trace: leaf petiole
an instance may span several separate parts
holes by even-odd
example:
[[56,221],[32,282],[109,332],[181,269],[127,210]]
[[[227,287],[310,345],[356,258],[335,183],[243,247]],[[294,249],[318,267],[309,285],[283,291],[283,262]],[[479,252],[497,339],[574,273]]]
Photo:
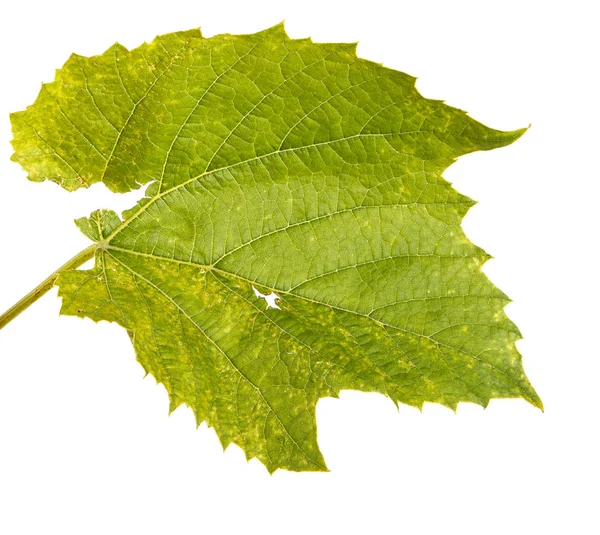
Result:
[[0,316],[0,330],[4,327],[52,288],[60,273],[70,270],[78,268],[87,261],[93,258],[98,245],[97,243],[85,249],[76,255],[55,271],[35,288]]

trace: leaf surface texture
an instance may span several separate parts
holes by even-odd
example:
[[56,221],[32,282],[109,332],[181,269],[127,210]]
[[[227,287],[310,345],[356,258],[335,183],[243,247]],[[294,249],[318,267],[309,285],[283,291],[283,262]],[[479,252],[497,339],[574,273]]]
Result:
[[[149,183],[145,198],[121,216],[103,209],[75,222],[98,246],[93,270],[64,272],[58,279],[62,313],[116,322],[129,330],[140,364],[168,389],[172,411],[183,403],[192,408],[198,421],[214,427],[223,445],[236,443],[271,470],[326,470],[317,442],[315,410],[318,399],[349,389],[379,392],[398,402],[420,407],[427,401],[455,408],[461,400],[486,405],[491,398],[521,397],[540,407],[541,402],[525,376],[515,343],[521,335],[502,310],[509,300],[480,270],[489,255],[469,241],[459,225],[473,201],[454,190],[441,174],[461,154],[506,146],[524,131],[502,132],[488,128],[443,102],[425,99],[415,90],[415,78],[356,57],[354,44],[317,44],[308,39],[290,39],[280,25],[253,35],[221,35],[206,39],[197,30],[164,35],[131,51],[117,44],[95,58],[73,55],[27,110],[12,115],[14,156],[34,181],[51,179],[69,191],[101,181],[114,192],[126,192]],[[279,297],[274,308],[261,297],[274,293]]]

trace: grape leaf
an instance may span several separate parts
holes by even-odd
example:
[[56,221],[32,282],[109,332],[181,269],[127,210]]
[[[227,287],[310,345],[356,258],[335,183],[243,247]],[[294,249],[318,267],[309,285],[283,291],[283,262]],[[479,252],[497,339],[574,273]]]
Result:
[[525,376],[515,343],[521,335],[502,310],[509,300],[480,270],[489,255],[468,240],[459,224],[474,201],[454,190],[440,175],[459,155],[508,145],[524,133],[494,131],[442,102],[423,98],[415,89],[415,78],[357,57],[354,44],[325,44],[287,37],[282,24],[253,35],[221,35],[204,39],[197,30],[164,35],[131,51],[117,44],[95,58],[73,55],[27,110],[12,115],[14,158],[34,181],[53,180],[69,191],[101,182],[114,192],[126,192],[149,183],[144,199],[121,216],[103,209],[75,222],[92,241],[96,267],[90,270],[63,269],[57,277],[63,313],[118,323],[129,331],[139,363],[168,390],[171,411],[184,403],[193,409],[197,420],[214,427],[224,447],[235,442],[270,470],[327,470],[317,443],[315,412],[317,401],[346,389],[379,392],[400,403],[421,407],[426,400],[454,408],[463,400],[486,406],[491,398],[520,397],[541,408],[541,401]]

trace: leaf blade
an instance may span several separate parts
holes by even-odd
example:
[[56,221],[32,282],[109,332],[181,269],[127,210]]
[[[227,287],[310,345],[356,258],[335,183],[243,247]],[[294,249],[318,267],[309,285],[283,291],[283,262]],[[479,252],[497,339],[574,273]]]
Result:
[[[515,344],[521,334],[502,311],[508,299],[480,270],[489,255],[469,241],[459,225],[473,201],[454,190],[441,174],[459,155],[509,145],[525,131],[499,132],[476,122],[461,111],[422,97],[414,87],[414,78],[356,57],[354,45],[319,44],[288,38],[280,24],[256,35],[203,38],[196,32],[169,34],[129,52],[118,46],[93,59],[72,58],[33,106],[13,118],[15,157],[37,181],[49,175],[68,190],[101,181],[114,191],[126,191],[152,181],[144,199],[120,218],[111,211],[100,211],[76,223],[88,237],[99,242],[95,269],[62,273],[58,280],[63,313],[117,322],[134,334],[133,341],[139,361],[169,392],[172,410],[184,402],[194,410],[197,420],[214,426],[224,446],[234,442],[270,469],[327,470],[317,443],[315,412],[317,400],[349,388],[383,393],[394,401],[418,406],[434,401],[455,409],[460,400],[486,405],[492,397],[522,397],[541,408],[541,402],[526,377]],[[48,143],[29,124],[65,127],[59,137]],[[254,288],[264,294],[277,293],[281,310],[265,309]],[[104,80],[116,108],[108,111],[99,80]],[[95,116],[102,127],[94,131],[81,115]],[[91,160],[82,159],[84,140]]]

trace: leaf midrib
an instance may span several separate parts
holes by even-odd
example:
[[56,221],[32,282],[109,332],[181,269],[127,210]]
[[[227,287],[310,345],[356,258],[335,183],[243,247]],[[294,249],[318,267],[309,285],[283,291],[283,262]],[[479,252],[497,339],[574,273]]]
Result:
[[[139,206],[138,210],[134,213],[120,225],[108,236],[102,241],[107,244],[119,233],[135,220],[151,206],[156,202],[169,194],[182,188],[193,182],[205,177],[210,176],[223,171],[227,171],[240,166],[262,160],[266,158],[281,154],[294,152],[321,146],[329,146],[333,144],[359,138],[400,136],[411,134],[428,134],[432,132],[420,130],[408,131],[394,133],[356,134],[322,142],[289,148],[270,152],[240,161],[230,165],[215,169],[206,171],[157,194],[149,199],[143,206]],[[397,152],[399,154],[414,157],[414,155]],[[158,181],[149,182],[149,187]]]
[[[431,343],[439,353],[441,357],[456,374],[457,372],[448,363],[445,355],[441,349],[443,347],[458,352],[479,363],[490,368],[503,376],[516,386],[524,397],[534,405],[538,402],[531,398],[518,382],[504,371],[488,361],[482,359],[477,355],[471,354],[463,349],[454,347],[444,343],[426,334],[408,330],[374,318],[370,316],[354,310],[344,308],[340,306],[323,302],[301,295],[273,287],[274,291],[307,301],[317,305],[328,307],[365,318],[385,327],[427,340]],[[105,249],[151,258],[158,261],[165,261],[188,265],[198,268],[203,268],[208,271],[213,270],[227,277],[233,277],[238,279],[247,284],[265,286],[263,284],[256,282],[234,273],[230,272],[208,265],[202,265],[191,262],[156,255],[147,253],[140,253],[136,251],[118,247],[109,246]],[[130,267],[126,266],[132,273],[138,273]],[[117,259],[114,255],[110,257]],[[118,262],[124,265],[123,262]]]

